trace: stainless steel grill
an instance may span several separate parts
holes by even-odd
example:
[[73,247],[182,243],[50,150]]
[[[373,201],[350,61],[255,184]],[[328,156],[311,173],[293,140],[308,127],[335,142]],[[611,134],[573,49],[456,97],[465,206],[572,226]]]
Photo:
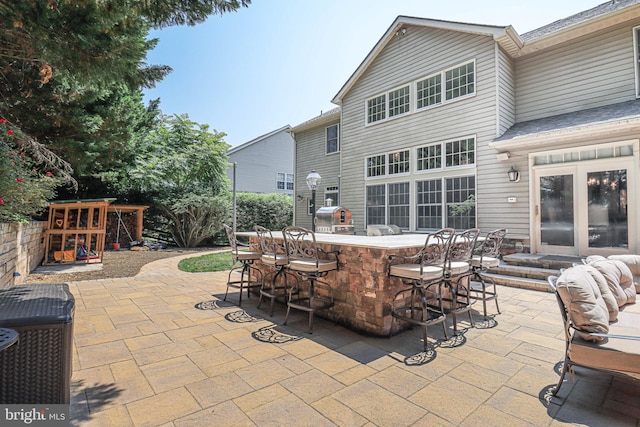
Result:
[[351,212],[347,209],[337,206],[324,206],[317,210],[315,221],[316,221],[315,228],[317,233],[336,234],[355,234],[355,229],[353,223]]

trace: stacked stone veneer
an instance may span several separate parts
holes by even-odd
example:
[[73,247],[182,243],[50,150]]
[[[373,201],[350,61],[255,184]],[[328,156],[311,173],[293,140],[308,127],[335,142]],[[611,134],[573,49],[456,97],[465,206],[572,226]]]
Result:
[[[421,247],[396,249],[390,249],[321,243],[317,243],[324,251],[339,251],[339,271],[329,273],[323,280],[332,287],[335,305],[331,309],[317,312],[316,315],[326,318],[360,332],[384,337],[408,326],[397,321],[393,323],[391,313],[391,305],[396,292],[407,287],[398,278],[388,278],[387,273],[389,255],[410,256],[415,255]],[[271,271],[270,267],[264,266],[259,262],[255,265],[264,272]]]
[[27,275],[41,263],[44,257],[45,247],[44,241],[46,222],[32,222],[30,223],[0,223],[0,286],[4,286],[21,283]]

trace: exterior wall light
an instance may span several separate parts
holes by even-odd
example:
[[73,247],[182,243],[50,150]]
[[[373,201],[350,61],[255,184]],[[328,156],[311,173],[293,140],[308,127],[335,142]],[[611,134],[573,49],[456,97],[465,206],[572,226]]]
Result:
[[507,173],[510,182],[518,182],[520,178],[520,175],[518,170],[513,166],[511,166]]

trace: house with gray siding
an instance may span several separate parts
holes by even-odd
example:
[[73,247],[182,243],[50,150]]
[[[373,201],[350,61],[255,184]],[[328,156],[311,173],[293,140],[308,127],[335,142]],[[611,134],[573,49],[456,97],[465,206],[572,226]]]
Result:
[[294,190],[294,140],[290,133],[291,126],[287,125],[282,127],[231,149],[226,153],[230,164],[227,169],[227,176],[233,185],[234,167],[235,162],[236,192],[271,193],[280,193],[293,196]]
[[[332,100],[339,108],[294,127],[297,199],[294,222],[302,226],[311,225],[307,204],[299,202],[308,196],[304,178],[312,168],[323,176],[318,192],[337,191],[340,205],[351,210],[358,235],[365,233],[368,224],[393,224],[408,232],[427,232],[448,226],[461,230],[478,226],[484,232],[503,227],[525,252],[576,255],[638,253],[640,202],[638,197],[640,113],[640,0],[615,0],[520,35],[512,26],[495,26],[399,16]],[[327,153],[328,124],[339,128],[338,152]]]

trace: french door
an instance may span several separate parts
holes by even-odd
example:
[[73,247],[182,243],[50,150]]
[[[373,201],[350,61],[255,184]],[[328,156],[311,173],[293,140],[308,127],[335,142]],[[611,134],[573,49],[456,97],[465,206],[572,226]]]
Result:
[[633,177],[633,159],[618,158],[610,160],[575,163],[570,165],[548,166],[534,168],[534,205],[533,220],[537,252],[586,256],[593,254],[607,255],[617,253],[628,253],[635,248],[635,243],[630,237],[635,235],[635,219]]

